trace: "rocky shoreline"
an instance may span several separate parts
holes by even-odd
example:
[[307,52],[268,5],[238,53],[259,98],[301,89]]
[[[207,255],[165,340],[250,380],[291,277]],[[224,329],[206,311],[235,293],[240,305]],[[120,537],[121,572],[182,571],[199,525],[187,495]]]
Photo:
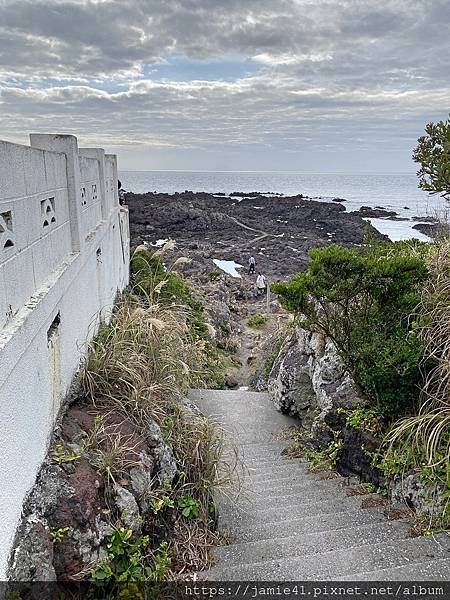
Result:
[[369,225],[360,214],[346,211],[342,198],[332,202],[323,202],[312,200],[302,195],[287,197],[238,192],[229,196],[187,192],[173,194],[157,193],[138,194],[126,193],[126,201],[130,210],[130,223],[132,244],[154,243],[161,239],[171,238],[176,241],[178,250],[195,261],[203,263],[205,270],[212,271],[216,268],[212,259],[231,260],[245,266],[251,253],[255,255],[258,269],[265,273],[272,281],[286,277],[305,268],[308,260],[308,252],[311,248],[337,243],[350,247],[361,245],[368,228],[379,238],[388,239]]

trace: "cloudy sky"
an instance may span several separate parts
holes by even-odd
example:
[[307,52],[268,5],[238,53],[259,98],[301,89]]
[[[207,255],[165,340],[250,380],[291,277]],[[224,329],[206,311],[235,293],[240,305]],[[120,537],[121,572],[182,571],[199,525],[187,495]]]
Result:
[[26,144],[29,131],[72,133],[78,135],[82,144],[102,146],[119,154],[121,169],[267,170],[322,171],[414,171],[410,153],[426,122],[447,117],[450,107],[450,12],[447,0],[0,0],[0,138]]

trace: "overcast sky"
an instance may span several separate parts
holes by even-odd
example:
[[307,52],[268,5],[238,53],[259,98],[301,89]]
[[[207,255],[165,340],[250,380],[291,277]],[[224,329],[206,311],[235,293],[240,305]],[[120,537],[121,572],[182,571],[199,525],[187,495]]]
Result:
[[427,121],[447,118],[450,107],[450,8],[447,0],[0,0],[0,138],[26,144],[28,131],[78,134],[82,145],[102,146],[119,155],[121,169],[144,169],[344,171],[414,171],[411,152]]

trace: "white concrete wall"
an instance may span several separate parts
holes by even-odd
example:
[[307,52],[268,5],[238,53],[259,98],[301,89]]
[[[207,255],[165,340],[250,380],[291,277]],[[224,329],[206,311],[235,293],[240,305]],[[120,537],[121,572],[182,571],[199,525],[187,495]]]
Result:
[[79,149],[74,136],[31,135],[31,148],[0,141],[0,539],[0,580],[5,578],[8,558],[24,499],[32,486],[46,451],[53,424],[86,349],[86,343],[95,333],[101,320],[108,320],[117,292],[127,286],[129,275],[129,237],[128,210],[118,204],[116,157],[98,149]]

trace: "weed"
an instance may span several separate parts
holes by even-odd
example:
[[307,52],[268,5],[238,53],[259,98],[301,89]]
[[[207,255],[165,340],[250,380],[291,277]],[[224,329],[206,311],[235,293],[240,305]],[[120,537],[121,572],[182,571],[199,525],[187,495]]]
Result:
[[190,496],[185,495],[181,497],[178,502],[178,506],[181,511],[183,516],[187,518],[194,518],[198,517],[200,508],[200,503],[196,500]]
[[379,410],[366,408],[359,405],[356,409],[353,410],[347,418],[346,421],[347,426],[369,432],[373,434],[377,434],[381,432],[383,428],[383,416]]
[[253,315],[247,320],[247,325],[251,328],[255,329],[259,329],[265,326],[268,320],[267,316],[257,313]]
[[50,531],[50,535],[53,542],[53,543],[57,543],[61,542],[69,530],[69,527],[63,527],[65,528],[60,528]]
[[151,508],[154,514],[155,514],[159,513],[162,509],[167,508],[174,508],[175,506],[174,500],[167,496],[162,496],[164,497],[152,500],[151,504]]
[[330,463],[330,467],[335,468],[339,460],[342,453],[343,445],[343,441],[340,437],[340,431],[336,431],[334,434],[334,438],[329,444],[325,452],[327,456]]
[[163,541],[153,553],[150,548],[150,537],[144,536],[133,538],[132,530],[121,528],[113,532],[108,538],[104,548],[107,554],[107,558],[96,566],[91,573],[92,582],[102,585],[110,583],[145,582],[156,582],[162,580],[170,567],[170,559],[167,552],[168,544]]
[[53,461],[58,464],[68,463],[76,461],[80,459],[82,456],[74,452],[68,450],[64,448],[62,444],[59,443],[55,445],[55,449],[51,455]]

